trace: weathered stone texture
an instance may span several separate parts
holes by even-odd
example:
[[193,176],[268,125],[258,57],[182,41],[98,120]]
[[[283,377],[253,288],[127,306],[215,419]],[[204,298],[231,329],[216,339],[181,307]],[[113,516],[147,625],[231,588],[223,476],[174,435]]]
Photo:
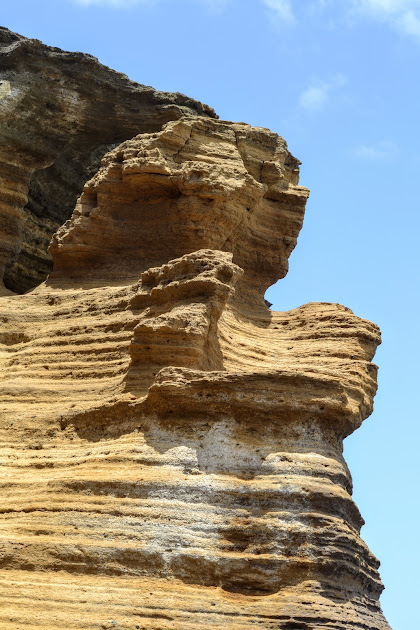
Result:
[[6,288],[21,293],[36,286],[45,279],[52,266],[47,250],[52,235],[70,216],[84,184],[98,169],[101,157],[113,147],[139,133],[159,131],[166,122],[185,116],[196,115],[215,117],[213,109],[181,94],[164,93],[131,81],[125,76],[102,65],[92,55],[66,52],[23,37],[0,27],[0,285],[4,276]]
[[382,590],[377,561],[359,535],[363,520],[351,497],[351,477],[342,455],[342,442],[371,412],[376,386],[376,367],[371,362],[380,339],[378,328],[338,304],[311,303],[288,312],[272,313],[263,302],[265,288],[287,273],[287,262],[301,228],[308,191],[298,185],[298,165],[279,136],[261,128],[198,117],[169,122],[162,131],[139,135],[107,153],[97,174],[87,183],[70,220],[56,232],[51,248],[55,268],[48,281],[25,295],[0,299],[2,423],[0,429],[2,502],[0,524],[1,628],[100,628],[196,630],[200,628],[291,630],[389,630],[378,601]]

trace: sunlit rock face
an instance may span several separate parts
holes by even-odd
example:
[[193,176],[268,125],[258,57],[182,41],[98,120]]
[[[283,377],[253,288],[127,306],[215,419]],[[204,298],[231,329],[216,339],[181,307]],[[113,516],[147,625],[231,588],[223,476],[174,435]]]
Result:
[[89,628],[195,629],[199,628],[309,630],[389,630],[378,601],[382,590],[377,561],[359,536],[363,520],[351,497],[351,477],[342,456],[342,442],[371,412],[376,386],[376,368],[371,362],[380,339],[378,328],[338,304],[312,303],[288,312],[270,312],[263,299],[266,288],[287,272],[288,259],[301,228],[308,191],[298,185],[298,162],[291,156],[283,139],[266,129],[198,117],[169,122],[161,131],[137,135],[104,156],[99,172],[87,183],[70,220],[57,231],[50,247],[55,267],[48,281],[24,296],[5,296],[0,300],[2,379],[2,539],[0,619],[4,627]]
[[164,93],[130,81],[126,76],[101,65],[92,55],[66,52],[18,35],[0,27],[0,284],[15,292],[22,293],[36,286],[46,278],[53,265],[47,250],[52,234],[70,217],[84,184],[97,170],[103,155],[124,140],[142,132],[159,131],[166,122],[186,116],[216,117],[213,109],[181,94]]
[[232,252],[234,260],[245,272],[236,293],[236,300],[247,301],[250,309],[261,306],[264,292],[272,284],[287,273],[289,256],[295,245],[301,227],[308,191],[298,186],[298,161],[291,156],[283,139],[268,130],[235,123],[197,118],[168,123],[161,133],[143,134],[122,144],[104,158],[99,172],[86,186],[70,221],[63,226],[53,238],[51,249],[54,259],[54,272],[51,278],[98,278],[113,280],[123,277],[135,281],[141,272],[148,268],[202,248],[214,249]]

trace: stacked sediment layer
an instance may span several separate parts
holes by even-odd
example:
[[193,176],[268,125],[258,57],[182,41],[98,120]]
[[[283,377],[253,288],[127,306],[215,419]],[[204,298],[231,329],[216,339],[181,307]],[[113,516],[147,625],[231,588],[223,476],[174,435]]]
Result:
[[389,630],[378,603],[382,588],[377,561],[359,536],[363,521],[351,497],[351,477],[342,456],[342,440],[370,414],[376,386],[376,367],[371,363],[379,338],[378,328],[337,304],[309,304],[286,313],[272,313],[263,302],[264,290],[287,271],[287,261],[302,224],[307,191],[298,185],[298,164],[281,138],[265,129],[195,117],[168,123],[161,132],[140,135],[107,154],[97,175],[87,184],[70,221],[59,230],[51,246],[55,270],[47,282],[24,296],[5,296],[0,300],[2,381],[0,553],[2,593],[0,627],[57,628],[225,628]]

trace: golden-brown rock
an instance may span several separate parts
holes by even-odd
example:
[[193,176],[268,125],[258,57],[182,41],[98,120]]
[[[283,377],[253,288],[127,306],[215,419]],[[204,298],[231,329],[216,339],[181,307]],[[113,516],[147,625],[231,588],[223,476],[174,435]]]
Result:
[[122,144],[104,158],[99,172],[86,186],[71,219],[54,236],[50,249],[54,259],[53,279],[68,278],[99,278],[108,281],[124,278],[134,282],[143,270],[202,248],[208,248],[232,252],[236,263],[245,271],[235,297],[251,309],[262,305],[264,291],[279,278],[287,274],[289,256],[295,245],[302,223],[308,191],[298,185],[298,162],[289,152],[284,140],[268,130],[243,124],[197,118],[192,122],[187,119],[168,123],[161,133],[143,134]]
[[98,174],[86,185],[71,220],[59,230],[51,247],[55,270],[47,282],[24,296],[5,296],[0,300],[1,336],[2,449],[1,572],[0,627],[170,629],[389,630],[378,601],[382,590],[377,561],[359,536],[363,520],[351,497],[351,477],[342,456],[342,441],[370,414],[376,386],[376,368],[371,362],[380,339],[378,328],[337,304],[309,304],[286,313],[272,313],[262,300],[267,286],[287,272],[287,260],[302,224],[307,191],[298,185],[298,165],[281,138],[264,129],[198,118],[168,123],[160,133],[140,135],[108,153]]

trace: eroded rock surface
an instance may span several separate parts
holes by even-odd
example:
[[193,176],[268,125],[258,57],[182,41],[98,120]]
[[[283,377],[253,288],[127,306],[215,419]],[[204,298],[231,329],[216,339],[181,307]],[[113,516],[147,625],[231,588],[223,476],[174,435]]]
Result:
[[266,288],[287,272],[287,261],[301,228],[308,191],[298,185],[298,164],[281,138],[265,129],[203,118],[170,121],[161,132],[138,135],[107,154],[97,175],[87,183],[71,219],[55,234],[51,247],[55,268],[48,281],[24,296],[5,296],[0,300],[2,380],[1,468],[2,498],[0,527],[2,600],[0,623],[3,627],[83,628],[172,629],[390,630],[378,603],[382,589],[377,562],[359,535],[363,520],[351,497],[351,477],[342,455],[342,442],[371,412],[376,386],[376,367],[371,362],[380,339],[378,327],[337,304],[311,303],[288,312],[271,313],[263,299]]
[[168,121],[191,115],[216,117],[213,109],[181,94],[164,93],[131,81],[125,76],[102,65],[92,55],[66,52],[18,35],[0,27],[0,286],[3,278],[7,289],[21,293],[36,286],[45,279],[52,266],[47,250],[52,234],[70,217],[85,182],[97,171],[102,156],[113,147],[138,133],[158,131]]

